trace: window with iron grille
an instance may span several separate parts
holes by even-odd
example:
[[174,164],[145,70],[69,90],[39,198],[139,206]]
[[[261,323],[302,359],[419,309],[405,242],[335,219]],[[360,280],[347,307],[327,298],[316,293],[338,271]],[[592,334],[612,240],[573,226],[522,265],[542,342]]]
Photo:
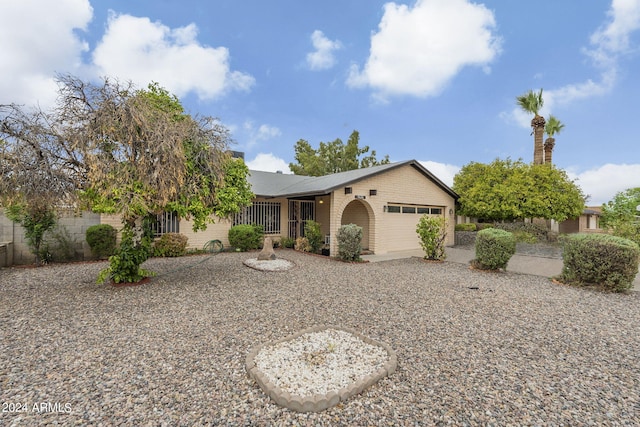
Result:
[[176,212],[163,212],[163,213],[156,215],[156,220],[151,224],[151,228],[155,238],[167,233],[179,233],[179,218]]
[[241,212],[235,215],[234,218],[233,225],[248,224],[258,224],[263,226],[265,234],[281,234],[281,202],[253,202],[251,206],[244,207]]

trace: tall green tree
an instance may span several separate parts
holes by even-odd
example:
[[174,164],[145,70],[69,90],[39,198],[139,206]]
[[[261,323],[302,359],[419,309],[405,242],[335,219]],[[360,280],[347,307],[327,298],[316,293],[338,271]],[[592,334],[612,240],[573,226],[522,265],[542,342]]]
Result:
[[555,146],[555,140],[554,136],[559,133],[564,129],[565,125],[558,119],[554,115],[550,115],[545,125],[545,133],[547,134],[547,138],[544,144],[544,164],[552,164],[552,156],[553,150]]
[[543,138],[546,120],[538,114],[544,105],[543,92],[542,88],[538,93],[531,90],[520,96],[516,97],[517,103],[523,111],[534,115],[531,124],[533,130],[534,140],[534,149],[533,160],[534,164],[544,164]]
[[601,227],[610,231],[617,236],[629,239],[634,241],[640,245],[640,187],[635,187],[616,194],[613,199],[602,205],[602,214],[600,220]]
[[290,163],[289,167],[295,175],[320,176],[383,164],[390,163],[388,155],[381,160],[376,159],[376,151],[373,149],[369,155],[363,156],[369,152],[369,146],[359,147],[359,132],[354,130],[345,145],[342,140],[338,139],[328,143],[320,142],[319,146],[317,150],[310,145],[308,141],[302,139],[298,141],[294,147],[296,163]]
[[544,218],[559,221],[579,217],[584,208],[585,198],[581,190],[567,175],[565,171],[543,165],[535,165],[517,161],[496,159],[490,164],[472,162],[464,166],[454,178],[453,188],[459,196],[460,214],[490,220],[522,220],[526,218]]

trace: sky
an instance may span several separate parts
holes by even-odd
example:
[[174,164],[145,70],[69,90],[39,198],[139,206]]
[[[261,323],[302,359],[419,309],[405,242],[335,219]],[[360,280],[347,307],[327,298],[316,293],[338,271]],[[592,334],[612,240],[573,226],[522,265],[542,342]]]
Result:
[[520,111],[515,98],[528,91],[543,89],[544,107],[540,114],[557,116],[566,127],[556,137],[553,159],[589,196],[589,207],[607,202],[619,191],[640,186],[639,114],[640,84],[640,0],[540,0],[533,2],[506,0],[420,0],[387,2],[375,0],[325,0],[318,2],[291,0],[135,0],[0,0],[0,104],[13,103],[50,108],[57,96],[56,75],[69,74],[98,83],[105,77],[134,82],[140,89],[155,81],[178,97],[188,113],[216,117],[232,132],[234,150],[243,151],[250,169],[290,173],[288,164],[294,161],[294,145],[302,138],[314,146],[340,138],[344,143],[355,129],[360,133],[360,144],[375,150],[379,159],[388,154],[392,161],[417,160],[450,186],[461,167],[471,162],[489,163],[496,158],[533,161],[532,117]]

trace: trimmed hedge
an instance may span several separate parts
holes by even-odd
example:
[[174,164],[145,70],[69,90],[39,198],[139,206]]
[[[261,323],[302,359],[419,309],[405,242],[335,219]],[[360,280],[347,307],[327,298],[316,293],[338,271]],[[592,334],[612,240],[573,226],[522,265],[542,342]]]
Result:
[[490,270],[505,269],[510,259],[516,251],[516,241],[512,233],[503,230],[491,228],[487,228],[478,232],[475,247],[476,258],[472,262],[474,267],[485,270]]
[[362,250],[361,245],[363,234],[362,227],[358,226],[355,224],[348,224],[340,227],[337,234],[338,248],[338,257],[346,261],[360,261],[360,254]]
[[116,247],[117,232],[114,227],[108,224],[97,224],[99,225],[94,225],[87,228],[85,235],[86,240],[94,256],[100,259],[105,259],[114,254]]
[[188,238],[185,235],[177,233],[164,233],[158,240],[154,242],[153,251],[153,255],[157,257],[178,257],[186,254],[186,247],[188,242]]
[[477,227],[476,223],[461,223],[455,225],[455,231],[477,231]]
[[563,247],[563,270],[558,279],[564,283],[581,286],[592,284],[599,285],[610,291],[619,292],[633,288],[633,281],[638,272],[640,257],[640,248],[634,241],[606,234],[573,234],[562,237]]
[[254,224],[250,225],[246,224],[232,226],[228,232],[228,236],[230,244],[237,249],[244,251],[261,248],[263,243],[264,229],[262,225]]

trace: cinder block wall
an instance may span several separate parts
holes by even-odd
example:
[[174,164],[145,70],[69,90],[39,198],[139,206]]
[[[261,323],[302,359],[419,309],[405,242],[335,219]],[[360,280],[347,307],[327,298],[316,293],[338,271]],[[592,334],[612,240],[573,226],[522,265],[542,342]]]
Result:
[[[68,233],[71,241],[74,242],[75,256],[76,260],[84,260],[92,258],[91,250],[86,241],[86,232],[87,228],[100,223],[100,215],[89,212],[83,212],[79,214],[74,214],[70,212],[62,214],[58,219],[57,224],[58,227],[64,227]],[[13,247],[12,256],[14,264],[29,264],[34,262],[35,258],[30,250],[26,240],[24,230],[19,224],[15,224],[11,221],[1,211],[0,216],[0,242],[13,242]]]

